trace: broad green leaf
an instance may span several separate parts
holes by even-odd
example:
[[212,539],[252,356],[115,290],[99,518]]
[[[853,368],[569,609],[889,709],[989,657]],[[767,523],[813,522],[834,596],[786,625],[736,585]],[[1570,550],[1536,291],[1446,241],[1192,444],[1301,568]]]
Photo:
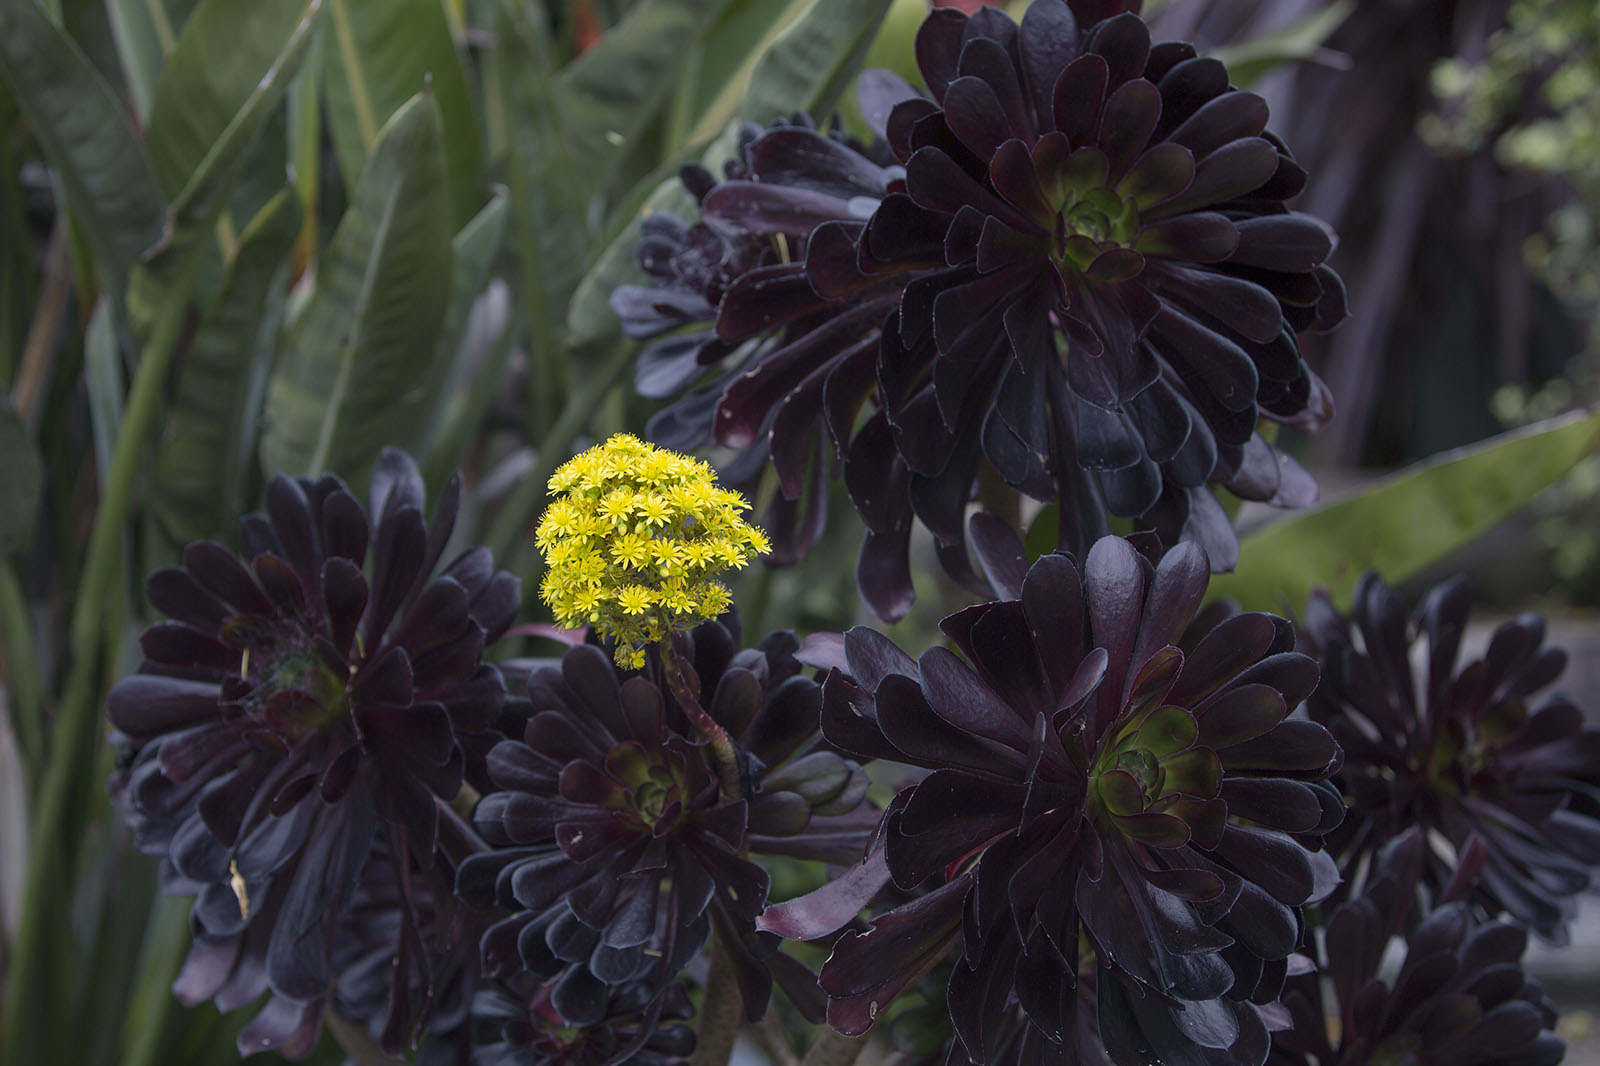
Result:
[[[609,303],[612,291],[620,284],[642,284],[649,281],[637,262],[643,219],[662,210],[692,222],[698,218],[697,204],[676,175],[676,168],[671,168],[673,176],[660,178],[639,201],[632,213],[616,228],[575,291],[567,312],[568,350],[594,354],[608,351],[621,341],[620,325]],[[699,153],[701,163],[719,174],[723,163],[734,155],[741,129],[740,120],[731,120],[719,136]]]
[[324,0],[253,0],[245,5],[234,0],[204,0],[184,27],[176,47],[156,81],[145,142],[159,181],[170,199],[177,224],[210,224],[246,158],[246,149],[279,104],[315,29]]
[[924,0],[892,0],[882,28],[870,45],[863,66],[870,68],[881,68],[890,70],[904,78],[913,86],[925,89],[915,57],[914,45],[916,33],[928,14],[928,3]]
[[541,20],[529,17],[525,6],[502,0],[498,11],[496,60],[502,110],[507,129],[508,178],[514,207],[521,303],[529,326],[535,395],[541,419],[556,407],[563,349],[559,335],[566,307],[592,253],[595,236],[589,220],[588,201],[593,192],[593,170],[580,166],[571,138],[564,102],[557,95],[550,59],[552,48]]
[[4,507],[0,507],[0,546],[24,547],[30,539],[39,503],[42,484],[42,467],[39,457],[25,425],[12,405],[8,394],[0,391],[0,499],[5,501]]
[[161,0],[106,0],[105,10],[138,119],[144,121],[149,113],[153,88],[166,55],[175,45],[176,39],[168,13]]
[[[92,912],[94,936],[81,936],[81,942],[94,948],[85,970],[89,983],[80,1007],[82,1041],[75,1048],[74,1062],[83,1066],[129,1066],[119,1047],[120,1023],[142,987],[136,972],[152,904],[157,898],[157,862],[150,857],[136,854],[120,825],[108,834],[103,828],[117,825],[105,810],[99,823],[84,840],[98,853],[84,856],[78,880],[78,902]],[[170,986],[172,974],[156,980]]]
[[808,10],[775,40],[759,61],[738,112],[740,118],[766,124],[795,110],[804,110],[820,120],[829,114],[853,81],[890,6],[890,0],[813,0]]
[[289,87],[285,106],[287,151],[293,173],[292,180],[301,201],[303,219],[302,230],[295,249],[294,271],[297,275],[304,272],[316,253],[318,237],[318,208],[321,192],[321,161],[323,129],[321,107],[322,54],[327,48],[328,34],[321,33],[314,35],[307,58]]
[[322,51],[324,98],[329,127],[346,188],[354,195],[357,180],[382,128],[392,115],[418,92],[428,91],[443,117],[442,143],[448,170],[450,201],[456,225],[465,224],[479,208],[481,156],[477,121],[460,61],[439,0],[328,0],[330,37]]
[[813,7],[815,0],[735,0],[703,37],[695,57],[693,77],[687,80],[675,103],[677,126],[684,127],[686,119],[697,122],[687,140],[700,142],[719,132],[733,115],[773,40]]
[[620,327],[609,302],[612,291],[620,284],[644,284],[646,277],[636,263],[642,220],[654,212],[667,211],[686,219],[693,219],[696,210],[694,201],[677,178],[673,177],[657,185],[631,222],[603,251],[579,284],[570,303],[567,324],[570,348],[575,352],[598,352],[615,343],[620,336]]
[[280,192],[243,231],[235,259],[229,264],[216,297],[196,330],[183,366],[177,394],[169,413],[166,435],[157,452],[152,481],[152,507],[169,535],[178,542],[230,534],[244,504],[265,382],[275,352],[280,315],[268,313],[302,220],[298,197],[291,188]]
[[145,932],[135,970],[140,979],[135,988],[134,998],[122,1030],[123,1066],[152,1066],[161,1060],[158,1054],[163,1031],[174,1006],[170,990],[171,981],[176,976],[190,937],[189,920],[191,901],[180,897],[160,896],[152,903],[144,923]]
[[451,273],[453,231],[441,138],[441,116],[432,98],[424,93],[402,107],[381,131],[353,200],[321,262],[312,297],[288,334],[287,346],[270,379],[261,452],[265,471],[307,474],[331,470],[359,482],[383,445],[417,447],[422,427],[418,418],[429,402],[420,368],[428,366],[435,352],[450,290],[439,281]]
[[1314,587],[1328,586],[1336,601],[1345,606],[1361,574],[1372,568],[1391,581],[1400,581],[1449,555],[1519,509],[1600,446],[1600,413],[1582,413],[1545,422],[1426,460],[1355,494],[1280,520],[1242,539],[1239,569],[1213,579],[1210,596],[1237,599],[1246,609],[1299,610]]
[[1346,70],[1350,65],[1350,57],[1327,51],[1322,44],[1356,9],[1355,0],[1335,0],[1310,15],[1278,31],[1249,40],[1237,42],[1217,49],[1214,56],[1226,65],[1233,82],[1240,87],[1249,87],[1281,64],[1317,60]]
[[35,0],[0,0],[0,71],[60,181],[68,203],[112,289],[118,291],[130,266],[161,237],[166,204],[150,163],[129,126],[119,101],[76,45]]
[[111,466],[113,449],[120,429],[124,400],[122,368],[113,310],[108,299],[103,298],[95,305],[84,338],[84,368],[97,467],[103,477]]
[[452,240],[453,269],[450,294],[439,335],[439,341],[432,359],[426,392],[428,399],[425,442],[418,452],[428,454],[438,431],[440,419],[451,397],[465,351],[464,343],[470,311],[489,281],[492,266],[503,244],[510,214],[509,198],[504,188],[497,188],[491,200]]
[[[644,0],[594,46],[562,71],[556,84],[558,107],[565,120],[565,135],[576,169],[594,191],[620,193],[633,183],[620,169],[646,137],[660,131],[661,119],[701,35],[728,6],[728,0]],[[641,168],[647,171],[677,147],[666,144]]]
[[473,437],[479,432],[485,416],[502,386],[507,364],[523,325],[514,314],[507,312],[501,315],[499,332],[483,351],[469,353],[475,356],[470,366],[460,366],[427,447],[427,460],[422,468],[429,487],[437,489],[458,469]]
[[[14,385],[31,321],[36,311],[35,294],[40,279],[35,251],[25,240],[0,241],[0,382]],[[27,150],[16,138],[5,136],[0,141],[0,231],[20,234],[27,231],[27,210],[23,196],[18,148]],[[0,130],[9,131],[15,128],[19,118],[6,93],[0,91]]]
[[112,41],[141,125],[148,118],[155,83],[168,56],[176,47],[178,33],[198,4],[198,0],[103,0],[106,18]]

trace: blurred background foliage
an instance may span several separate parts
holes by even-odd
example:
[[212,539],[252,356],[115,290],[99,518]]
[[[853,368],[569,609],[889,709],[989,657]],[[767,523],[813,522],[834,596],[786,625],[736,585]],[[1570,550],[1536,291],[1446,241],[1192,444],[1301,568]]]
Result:
[[[465,471],[463,542],[483,540],[534,589],[539,565],[528,534],[550,469],[587,442],[643,423],[651,408],[630,390],[633,354],[606,302],[616,284],[641,278],[633,259],[639,219],[649,211],[693,209],[675,174],[691,159],[721,169],[743,121],[768,122],[798,109],[859,123],[849,88],[862,64],[889,66],[915,81],[910,44],[924,0],[0,0],[0,711],[0,1062],[114,1064],[232,1062],[235,1021],[174,1005],[168,990],[187,936],[184,902],[157,898],[152,863],[133,849],[103,798],[102,691],[137,662],[143,574],[171,562],[190,539],[235,540],[238,514],[257,505],[266,475],[336,470],[359,491],[380,446],[400,445],[418,457],[435,492],[454,469]],[[1396,578],[1483,558],[1482,587],[1507,607],[1543,596],[1590,608],[1600,601],[1600,468],[1592,457],[1600,430],[1600,23],[1591,0],[1151,0],[1155,37],[1193,39],[1271,101],[1275,125],[1313,175],[1299,207],[1330,220],[1343,236],[1334,263],[1350,284],[1356,317],[1309,352],[1341,406],[1328,432],[1292,443],[1332,492],[1451,448],[1476,446],[1258,531],[1225,590],[1257,605],[1298,607],[1313,583],[1347,589],[1369,564]],[[861,529],[841,498],[825,540],[802,569],[753,568],[736,591],[748,630],[840,628],[858,619],[852,567]],[[904,644],[931,640],[933,621],[961,597],[929,566]]]

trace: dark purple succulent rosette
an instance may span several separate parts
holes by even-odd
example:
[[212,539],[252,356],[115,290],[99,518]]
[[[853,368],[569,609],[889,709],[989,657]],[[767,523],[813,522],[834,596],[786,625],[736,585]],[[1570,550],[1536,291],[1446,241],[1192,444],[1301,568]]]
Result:
[[834,129],[818,131],[809,117],[801,114],[766,129],[748,123],[721,183],[699,165],[684,168],[682,180],[699,204],[703,220],[690,224],[664,211],[646,218],[637,260],[652,280],[648,286],[621,285],[610,298],[628,336],[649,341],[638,357],[635,388],[644,397],[675,400],[647,423],[646,437],[666,447],[692,451],[715,443],[740,450],[722,472],[729,484],[754,487],[770,458],[779,489],[760,519],[775,545],[769,561],[783,565],[803,558],[825,527],[828,483],[836,441],[848,440],[854,417],[875,386],[874,365],[880,326],[898,298],[899,281],[872,282],[843,301],[819,297],[805,275],[812,232],[827,222],[855,234],[901,171],[882,144],[865,146]]
[[[471,1046],[467,1010],[477,984],[476,939],[480,924],[474,915],[456,902],[452,893],[453,869],[439,856],[426,868],[414,858],[404,878],[380,841],[346,907],[333,942],[332,970],[335,981],[330,1005],[340,1019],[367,1030],[372,1039],[391,1046],[416,1045],[415,1061],[421,1066],[461,1062],[464,1049]],[[472,832],[458,823],[445,831]],[[410,959],[422,959],[426,965],[412,965]]]
[[[832,670],[824,686],[823,735],[843,750],[931,770],[891,805],[880,860],[901,888],[933,880],[933,891],[875,918],[867,933],[845,932],[820,976],[835,1029],[862,1033],[894,996],[959,944],[947,996],[959,1045],[951,1060],[986,1064],[1013,1057],[1029,1063],[1101,1042],[1113,1062],[1262,1062],[1275,1001],[1302,933],[1299,907],[1327,896],[1338,876],[1318,839],[1339,822],[1343,807],[1325,780],[1339,752],[1325,728],[1289,715],[1317,683],[1315,660],[1294,651],[1294,628],[1272,615],[1239,613],[1204,633],[1185,634],[1208,584],[1209,566],[1199,547],[1180,543],[1153,566],[1126,541],[1107,537],[1094,545],[1081,568],[1065,555],[1048,555],[1024,571],[1020,543],[984,553],[987,577],[1005,598],[951,614],[941,626],[960,654],[936,646],[914,661],[883,636],[860,627],[845,634],[846,671]],[[1030,1024],[1020,1036],[997,1024],[1013,997]],[[1003,546],[979,521],[981,546]]]
[[[1520,962],[1528,941],[1526,931],[1510,923],[1482,920],[1463,900],[1448,901],[1429,912],[1419,912],[1418,891],[1430,860],[1424,830],[1416,828],[1384,845],[1360,894],[1338,906],[1328,920],[1316,973],[1308,965],[1290,979],[1282,999],[1293,1024],[1275,1033],[1268,1066],[1365,1066],[1376,1063],[1403,1063],[1418,1066],[1555,1066],[1564,1058],[1565,1044],[1552,1032],[1557,1012],[1539,984],[1525,975]],[[1385,964],[1386,950],[1405,931],[1405,956],[1397,973]]]
[[499,790],[484,796],[475,813],[476,826],[495,850],[469,858],[460,867],[456,891],[469,905],[512,912],[487,930],[481,945],[485,976],[501,979],[524,971],[547,983],[552,1006],[570,1026],[592,1026],[602,1018],[613,989],[631,982],[665,990],[714,929],[733,962],[749,1017],[761,1017],[776,977],[796,997],[813,978],[796,962],[776,952],[777,938],[755,933],[754,920],[766,903],[768,874],[748,853],[768,853],[838,863],[859,859],[879,817],[862,806],[869,782],[859,766],[819,742],[820,685],[803,671],[792,634],[772,633],[757,649],[739,650],[735,615],[697,626],[684,640],[702,706],[728,733],[742,754],[749,795],[731,803],[721,798],[713,751],[695,732],[662,678],[655,653],[644,671],[624,671],[599,647],[583,644],[528,679],[534,712],[522,739],[502,741],[490,754],[489,771]]
[[819,255],[825,234],[815,233],[807,271],[821,294],[849,292],[859,274],[906,284],[879,356],[880,409],[850,442],[845,475],[883,560],[902,555],[912,513],[932,531],[959,568],[965,507],[984,460],[1006,484],[1036,499],[1061,504],[1060,547],[1080,555],[1109,529],[1106,512],[1136,519],[1169,542],[1193,539],[1205,547],[1214,569],[1232,569],[1238,540],[1209,486],[1282,506],[1304,506],[1317,491],[1311,477],[1257,433],[1258,417],[1313,428],[1332,415],[1327,390],[1299,354],[1297,331],[1330,329],[1345,316],[1344,289],[1325,261],[1334,243],[1327,226],[1286,206],[1307,177],[1267,126],[1267,106],[1259,96],[1231,88],[1225,67],[1183,43],[1152,44],[1134,3],[1045,0],[1030,5],[1019,27],[995,7],[971,15],[936,9],[917,34],[916,57],[932,98],[901,101],[887,118],[887,140],[905,170],[854,242],[854,254]]
[[[244,558],[210,541],[187,546],[182,567],[158,571],[146,583],[149,602],[169,618],[143,632],[141,671],[115,685],[107,702],[128,762],[111,782],[142,850],[162,856],[164,890],[198,895],[192,915],[195,942],[174,990],[186,1004],[209,999],[228,1011],[272,992],[266,1007],[240,1034],[240,1051],[309,1052],[336,976],[332,964],[338,928],[363,871],[380,842],[399,870],[433,861],[441,806],[462,786],[464,757],[458,737],[486,730],[502,712],[505,685],[482,651],[507,628],[520,604],[519,582],[477,548],[438,568],[456,516],[460,487],[452,480],[430,523],[423,518],[423,480],[409,456],[386,448],[373,468],[370,516],[337,478],[272,480],[267,491],[267,513],[243,520]],[[426,972],[427,959],[410,950],[416,917],[408,912],[396,954]]]
[[473,998],[472,1019],[492,1035],[473,1050],[472,1066],[609,1066],[625,1062],[633,1066],[684,1066],[696,1045],[695,1031],[686,1023],[695,1014],[684,984],[676,982],[661,992],[645,982],[626,982],[609,990],[599,1021],[583,1026],[568,1025],[554,1005],[551,984],[539,984],[530,974],[522,973],[504,983],[487,986]]
[[[1566,944],[1577,895],[1591,887],[1600,857],[1600,730],[1585,728],[1583,713],[1565,696],[1549,690],[1564,670],[1567,657],[1561,649],[1544,646],[1545,622],[1532,613],[1498,625],[1480,659],[1460,661],[1471,601],[1466,581],[1458,578],[1430,590],[1411,619],[1399,597],[1374,573],[1360,581],[1349,618],[1340,614],[1326,594],[1315,594],[1307,607],[1306,633],[1322,651],[1324,679],[1307,706],[1312,716],[1330,729],[1346,751],[1346,763],[1336,779],[1351,805],[1350,818],[1328,842],[1348,870],[1412,827],[1421,825],[1450,843],[1448,849],[1430,849],[1423,881],[1436,893],[1453,875],[1458,857],[1477,839],[1487,847],[1472,902],[1490,914],[1507,913],[1553,944]],[[1422,672],[1413,671],[1411,649],[1420,642]]]

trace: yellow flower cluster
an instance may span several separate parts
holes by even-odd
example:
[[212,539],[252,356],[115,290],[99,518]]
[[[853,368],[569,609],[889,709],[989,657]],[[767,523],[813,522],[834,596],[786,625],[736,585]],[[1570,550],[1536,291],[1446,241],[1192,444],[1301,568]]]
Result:
[[548,565],[540,594],[562,626],[593,625],[601,636],[616,639],[618,664],[636,667],[644,665],[644,646],[725,612],[731,595],[715,576],[771,549],[765,534],[740,516],[750,506],[741,494],[719,488],[707,463],[653,446],[629,434],[619,434],[568,461],[549,479],[549,493],[555,497],[540,521],[535,537]]

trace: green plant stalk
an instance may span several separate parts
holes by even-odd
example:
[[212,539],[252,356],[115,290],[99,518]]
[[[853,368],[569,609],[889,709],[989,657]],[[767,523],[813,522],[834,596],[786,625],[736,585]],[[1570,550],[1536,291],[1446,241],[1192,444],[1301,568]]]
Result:
[[820,1027],[820,1031],[816,1040],[806,1053],[801,1066],[852,1066],[867,1042],[867,1036],[845,1036],[825,1025]]
[[[10,562],[0,562],[0,639],[5,646],[10,715],[24,765],[32,772],[43,763],[45,727],[36,653],[25,599]],[[30,790],[37,784],[35,773],[28,781]]]
[[689,1066],[728,1066],[735,1038],[743,1016],[743,1004],[739,985],[732,966],[718,936],[713,935],[710,962],[699,1014],[699,1025],[695,1049],[689,1061]]
[[189,917],[192,901],[182,897],[158,897],[153,906],[135,971],[140,977],[128,1010],[122,1036],[123,1066],[155,1066],[162,1048],[162,1037],[174,1002],[169,985],[178,972],[189,938]]
[[23,916],[12,961],[12,972],[28,978],[9,981],[5,1005],[6,1029],[0,1041],[0,1062],[50,1062],[41,1045],[52,1034],[47,1023],[51,1001],[59,1002],[63,992],[36,978],[70,943],[62,904],[73,879],[72,861],[62,843],[76,841],[81,834],[82,805],[75,802],[76,792],[96,786],[89,781],[96,744],[104,630],[103,603],[114,591],[122,540],[145,447],[156,428],[167,374],[172,362],[192,279],[200,259],[198,247],[184,256],[140,360],[106,476],[73,609],[69,633],[72,661],[34,811],[23,900]]
[[738,754],[733,741],[725,729],[711,717],[698,700],[698,679],[691,681],[692,671],[683,661],[675,645],[677,634],[670,632],[657,643],[664,676],[670,692],[695,729],[711,745],[716,765],[722,804],[733,804],[742,800]]
[[[531,522],[536,507],[543,497],[546,484],[557,465],[566,458],[570,442],[587,423],[597,403],[611,387],[633,356],[634,350],[631,342],[619,342],[596,374],[581,385],[536,447],[536,468],[508,496],[488,533],[486,543],[498,559],[509,560],[519,539]],[[525,584],[531,575],[522,573]]]
[[502,379],[511,352],[522,329],[523,317],[514,311],[501,334],[496,338],[465,392],[451,397],[441,417],[437,431],[427,443],[422,460],[425,482],[431,486],[440,486],[464,463],[473,432],[482,424],[485,413],[492,402],[494,385]]

